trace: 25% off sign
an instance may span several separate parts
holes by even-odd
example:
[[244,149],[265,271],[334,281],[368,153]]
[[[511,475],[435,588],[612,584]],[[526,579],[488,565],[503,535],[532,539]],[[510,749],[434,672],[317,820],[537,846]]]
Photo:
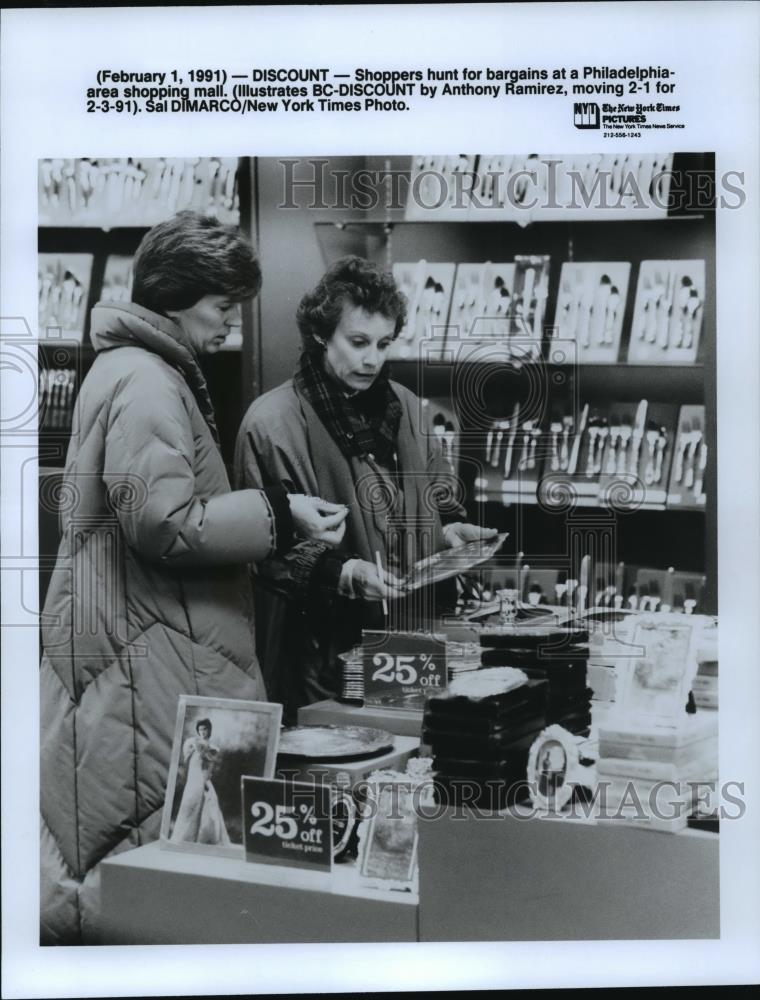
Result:
[[416,695],[422,700],[428,695],[441,693],[447,686],[446,636],[430,633],[402,632],[389,632],[364,630],[362,644],[364,679],[364,697],[367,704],[380,704],[392,702],[401,694],[407,699]]
[[311,869],[330,872],[332,865],[332,789],[326,784],[242,777],[242,798],[244,841],[247,860],[253,862]]

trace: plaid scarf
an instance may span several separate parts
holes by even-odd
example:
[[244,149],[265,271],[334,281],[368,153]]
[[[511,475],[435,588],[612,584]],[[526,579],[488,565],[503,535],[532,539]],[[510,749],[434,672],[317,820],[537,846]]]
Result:
[[371,454],[380,464],[391,465],[395,451],[402,410],[401,404],[391,387],[386,372],[382,371],[369,389],[348,396],[338,382],[326,374],[320,362],[304,351],[293,379],[295,387],[309,402],[345,457],[365,457]]

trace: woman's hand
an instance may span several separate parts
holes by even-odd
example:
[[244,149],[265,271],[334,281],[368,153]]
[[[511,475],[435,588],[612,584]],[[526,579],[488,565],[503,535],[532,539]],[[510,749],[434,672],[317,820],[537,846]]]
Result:
[[342,579],[341,583],[347,583],[354,596],[367,600],[381,600],[395,599],[404,596],[404,592],[401,588],[401,581],[386,569],[382,568],[382,573],[376,565],[368,561],[356,559],[351,561],[351,575],[350,582]]
[[460,546],[473,541],[486,541],[493,538],[498,534],[498,530],[493,528],[486,528],[471,524],[460,522],[445,525],[443,529],[444,537],[448,547],[452,548]]
[[345,535],[345,520],[348,513],[347,507],[320,499],[299,494],[289,494],[288,498],[296,532],[309,540],[321,542],[333,547],[338,546]]

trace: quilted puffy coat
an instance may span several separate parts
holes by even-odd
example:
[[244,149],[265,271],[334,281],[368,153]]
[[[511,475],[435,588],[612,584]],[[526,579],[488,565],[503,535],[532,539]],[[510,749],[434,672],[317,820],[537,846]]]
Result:
[[202,373],[177,324],[131,303],[94,307],[91,336],[98,354],[80,392],[59,502],[63,540],[43,611],[41,681],[41,939],[43,943],[95,943],[98,935],[99,861],[108,856],[158,837],[178,699],[181,693],[263,700],[265,692],[255,654],[251,588],[245,564],[266,557],[276,550],[276,505],[258,489],[232,492],[217,442],[211,406]]

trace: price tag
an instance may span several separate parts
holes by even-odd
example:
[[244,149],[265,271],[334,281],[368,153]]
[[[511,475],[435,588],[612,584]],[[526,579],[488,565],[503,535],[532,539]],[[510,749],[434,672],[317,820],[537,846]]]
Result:
[[366,704],[424,704],[425,696],[441,693],[447,685],[446,639],[444,635],[407,632],[389,632],[364,630],[363,637],[364,698]]
[[332,865],[332,850],[331,787],[326,784],[297,782],[249,777],[243,777],[241,781],[242,789],[244,842],[247,861],[330,872]]

